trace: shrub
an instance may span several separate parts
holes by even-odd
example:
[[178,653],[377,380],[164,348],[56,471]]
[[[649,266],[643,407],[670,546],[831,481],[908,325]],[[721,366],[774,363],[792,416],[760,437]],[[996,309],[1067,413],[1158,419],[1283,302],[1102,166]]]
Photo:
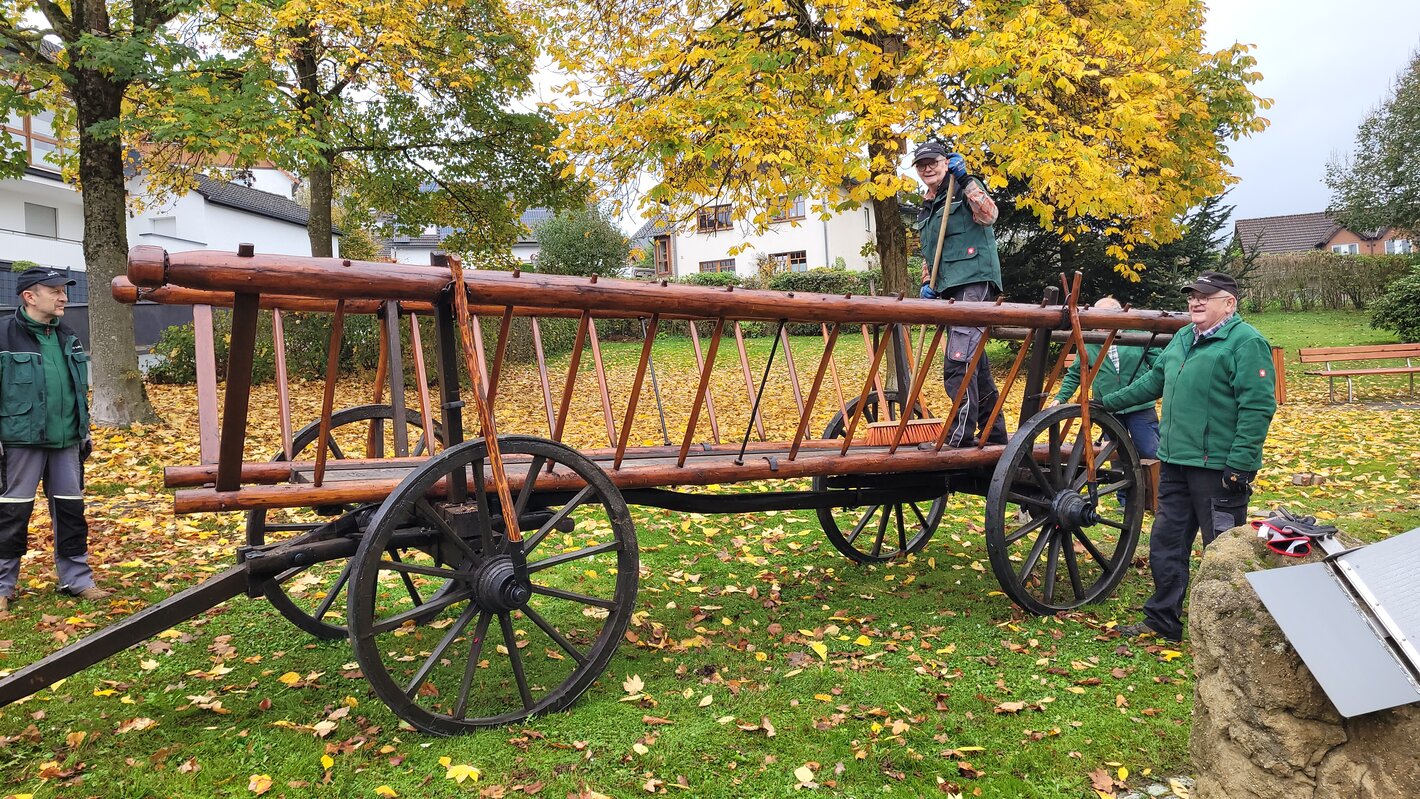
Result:
[[1372,256],[1358,255],[1343,255],[1320,251],[1259,255],[1245,279],[1244,302],[1251,312],[1273,307],[1284,311],[1323,309],[1337,310],[1349,308],[1362,309],[1385,292],[1387,286],[1404,275],[1415,261],[1415,256],[1395,255]]
[[1393,330],[1406,342],[1420,342],[1420,264],[1411,269],[1408,275],[1392,283],[1382,296],[1371,304],[1371,326],[1377,329]]
[[732,286],[739,287],[743,286],[743,280],[734,272],[696,272],[681,277],[676,281],[683,284],[703,286],[722,287]]

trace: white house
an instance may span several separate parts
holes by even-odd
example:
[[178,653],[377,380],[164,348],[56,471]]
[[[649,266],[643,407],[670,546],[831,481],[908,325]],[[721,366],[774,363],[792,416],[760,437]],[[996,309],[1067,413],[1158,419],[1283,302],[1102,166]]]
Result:
[[[417,236],[396,236],[386,239],[380,239],[380,255],[401,264],[429,265],[431,256],[437,252],[443,252],[443,241],[454,232],[453,227],[429,225]],[[532,263],[540,251],[536,233],[536,226],[554,216],[550,210],[541,208],[530,208],[521,215],[520,221],[527,230],[512,246],[511,255],[522,263]]]
[[664,214],[648,222],[632,237],[636,243],[650,241],[657,275],[678,277],[697,272],[734,272],[743,277],[755,276],[760,255],[767,254],[780,260],[780,270],[805,271],[813,268],[837,266],[840,258],[847,269],[867,270],[875,264],[873,257],[864,255],[865,245],[875,242],[875,223],[869,208],[838,212],[825,219],[809,213],[803,198],[798,198],[762,232],[748,230],[733,221],[734,209],[730,202],[711,202],[697,209],[695,219],[676,225]]
[[[306,209],[290,199],[295,178],[277,169],[256,169],[245,179],[272,192],[200,175],[195,191],[146,208],[141,214],[127,218],[129,244],[156,244],[174,252],[198,249],[235,250],[238,243],[252,242],[260,253],[310,255]],[[0,181],[0,273],[19,259],[84,273],[82,199],[79,191],[62,180],[58,166],[49,159],[62,146],[54,136],[49,111],[32,117],[10,116],[3,127],[26,151],[29,164],[22,177]],[[142,172],[128,180],[129,194],[141,197],[146,191]],[[332,247],[338,249],[338,236],[332,236]]]

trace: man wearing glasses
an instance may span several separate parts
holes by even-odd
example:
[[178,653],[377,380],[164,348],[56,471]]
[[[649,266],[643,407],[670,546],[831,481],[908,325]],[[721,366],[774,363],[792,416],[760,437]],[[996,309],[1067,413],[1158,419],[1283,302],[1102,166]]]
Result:
[[1191,548],[1201,528],[1205,548],[1220,533],[1245,523],[1251,484],[1261,464],[1262,447],[1275,410],[1275,378],[1269,342],[1237,314],[1238,286],[1232,275],[1206,271],[1185,288],[1192,325],[1177,332],[1151,368],[1127,386],[1098,398],[1097,404],[1110,412],[1163,398],[1158,457],[1161,462],[1158,507],[1150,537],[1150,564],[1156,590],[1144,606],[1144,621],[1117,628],[1124,637],[1152,635],[1175,642],[1182,638],[1181,615],[1188,585]]
[[[968,175],[963,156],[949,152],[940,141],[928,141],[915,150],[912,163],[926,187],[923,204],[915,226],[922,243],[921,297],[981,302],[992,300],[1001,291],[1002,281],[993,226],[999,212],[979,178]],[[965,447],[973,445],[979,427],[984,425],[999,396],[984,352],[960,405],[949,425],[946,446]],[[966,375],[966,368],[984,332],[982,327],[951,326],[944,362],[944,381],[947,397],[955,397]],[[1003,413],[997,417],[989,432],[982,430],[988,444],[1004,444],[1008,441]]]

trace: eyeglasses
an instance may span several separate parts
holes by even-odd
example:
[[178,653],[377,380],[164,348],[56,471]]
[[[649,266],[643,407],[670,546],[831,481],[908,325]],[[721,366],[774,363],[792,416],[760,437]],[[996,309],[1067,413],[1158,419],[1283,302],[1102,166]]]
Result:
[[921,161],[913,165],[918,172],[933,171],[942,168],[945,164],[945,159],[934,159],[929,161]]
[[1220,292],[1212,295],[1192,294],[1186,300],[1191,304],[1205,304],[1210,301],[1216,299],[1231,299],[1229,295]]

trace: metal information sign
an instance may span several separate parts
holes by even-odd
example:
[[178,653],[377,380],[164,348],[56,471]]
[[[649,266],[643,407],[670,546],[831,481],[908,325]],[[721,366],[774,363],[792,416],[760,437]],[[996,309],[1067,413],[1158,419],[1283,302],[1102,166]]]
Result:
[[1347,551],[1331,538],[1319,542],[1328,555],[1323,562],[1250,573],[1246,576],[1274,618],[1342,716],[1350,717],[1420,701],[1420,585],[1420,528],[1375,544]]

